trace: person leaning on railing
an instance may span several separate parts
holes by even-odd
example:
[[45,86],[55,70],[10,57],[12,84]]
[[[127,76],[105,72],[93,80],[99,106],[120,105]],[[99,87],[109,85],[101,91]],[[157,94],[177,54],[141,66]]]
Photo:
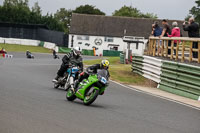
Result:
[[[155,21],[152,25],[152,30],[151,35],[156,36],[154,37],[159,37],[162,33],[162,29],[159,25],[158,21]],[[156,43],[156,45],[160,45],[161,48],[161,40],[157,40]],[[160,54],[161,49],[159,48],[158,50]]]
[[[163,19],[162,22],[163,28],[162,35],[161,33],[160,37],[168,37],[167,33],[168,34],[171,34],[171,30],[169,25],[166,19]],[[169,40],[168,43],[168,47],[171,47],[171,40]],[[171,51],[172,50],[168,49],[168,55],[171,55]]]
[[[178,27],[178,23],[177,22],[173,22],[172,25],[173,27],[171,35],[167,33],[168,37],[180,37],[181,33],[180,32],[180,28]],[[174,47],[178,46],[177,45],[177,40],[174,40]],[[174,54],[176,55],[176,50],[174,50]]]
[[[198,24],[195,22],[193,17],[192,16],[189,20],[189,22],[185,22],[183,23],[183,27],[184,31],[188,31],[188,35],[189,37],[198,38],[199,36],[199,24]],[[198,42],[193,42],[193,48],[198,49]],[[193,52],[193,58],[198,58],[198,52]]]

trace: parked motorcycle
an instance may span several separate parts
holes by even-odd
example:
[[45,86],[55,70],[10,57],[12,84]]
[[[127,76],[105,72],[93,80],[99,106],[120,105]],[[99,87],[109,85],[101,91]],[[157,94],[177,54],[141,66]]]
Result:
[[93,103],[99,95],[103,95],[106,88],[107,88],[108,84],[108,72],[106,70],[102,69],[97,71],[97,74],[90,74],[88,78],[83,80],[84,81],[80,82],[77,88],[74,93],[72,89],[68,89],[66,95],[67,100],[72,101],[76,99],[77,98],[83,101],[84,105],[89,105]]
[[54,88],[58,88],[61,87],[65,89],[63,90],[68,90],[68,89],[73,86],[69,86],[74,84],[74,81],[76,77],[77,74],[78,76],[79,71],[80,71],[78,67],[74,65],[73,65],[71,66],[70,66],[68,70],[64,73],[64,77],[60,77],[58,80],[58,82],[54,82]]

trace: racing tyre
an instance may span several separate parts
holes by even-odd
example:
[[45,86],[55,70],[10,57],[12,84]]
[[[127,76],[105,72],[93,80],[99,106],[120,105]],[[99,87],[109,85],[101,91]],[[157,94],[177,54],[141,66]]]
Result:
[[93,87],[92,86],[88,92],[86,92],[84,100],[83,99],[84,105],[89,105],[93,103],[96,99],[99,94],[99,90],[98,90]]
[[76,99],[76,97],[72,90],[70,89],[68,89],[66,94],[66,98],[68,101],[72,101]]
[[55,89],[59,88],[60,85],[55,83],[54,84],[54,88],[57,88]]

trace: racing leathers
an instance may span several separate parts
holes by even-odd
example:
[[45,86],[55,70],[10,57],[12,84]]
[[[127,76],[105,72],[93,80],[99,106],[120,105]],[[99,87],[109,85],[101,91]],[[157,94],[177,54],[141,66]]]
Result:
[[57,76],[54,80],[55,80],[57,81],[59,77],[63,77],[64,74],[70,66],[70,65],[74,65],[79,67],[81,72],[82,70],[83,72],[83,68],[82,57],[79,55],[74,55],[74,53],[72,52],[68,53],[62,58],[62,63],[59,70],[58,69]]
[[82,72],[79,76],[77,81],[75,83],[75,87],[74,85],[75,91],[77,89],[78,85],[83,79],[87,79],[91,73],[94,74],[96,74],[98,69],[106,69],[108,73],[108,79],[110,77],[109,70],[108,72],[108,67],[106,68],[104,67],[100,64],[95,64],[91,66],[89,66],[86,70],[86,72]]

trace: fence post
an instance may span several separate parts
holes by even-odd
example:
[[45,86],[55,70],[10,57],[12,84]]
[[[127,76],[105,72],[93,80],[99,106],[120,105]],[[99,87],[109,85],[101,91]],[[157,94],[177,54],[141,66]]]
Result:
[[149,54],[152,55],[152,50],[153,50],[152,46],[153,40],[151,38],[150,42],[150,46],[149,51],[150,49]]
[[150,39],[149,44],[149,55],[151,55],[151,54],[152,48],[151,50],[152,44],[152,39]]
[[174,41],[172,41],[171,46],[171,54],[170,59],[173,59],[174,47]]
[[150,47],[151,41],[150,37],[149,40],[147,44],[148,44],[147,55],[150,55],[150,49],[151,45]]
[[162,44],[161,55],[163,58],[164,54],[164,40],[162,40]]
[[153,56],[155,56],[156,50],[156,40],[153,40]]
[[200,42],[198,42],[198,63],[200,63]]
[[166,42],[166,50],[165,48],[166,53],[166,57],[168,57],[168,40],[164,42]]
[[156,41],[158,45],[157,50],[157,54],[159,57],[160,53],[160,40],[156,40]]
[[192,53],[193,49],[192,48],[193,42],[191,40],[190,44],[189,57],[189,62],[193,61],[192,60]]
[[177,41],[176,52],[176,56],[175,60],[178,60],[178,55],[179,45],[179,41]]
[[184,62],[184,55],[185,45],[184,47],[185,41],[183,41],[182,46],[182,55],[181,62]]

